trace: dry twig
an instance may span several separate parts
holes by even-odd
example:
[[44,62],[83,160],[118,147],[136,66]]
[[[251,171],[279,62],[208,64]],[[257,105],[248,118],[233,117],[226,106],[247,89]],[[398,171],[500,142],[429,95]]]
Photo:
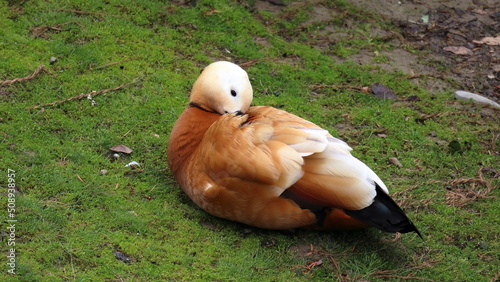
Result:
[[323,262],[321,259],[317,259],[319,260],[310,261],[305,265],[297,265],[300,267],[305,268],[304,273],[308,273],[312,271],[315,267],[320,266],[324,263]]
[[86,183],[85,182],[79,175],[80,174],[76,174],[77,177],[82,183]]
[[126,87],[136,83],[140,80],[137,78],[132,81],[133,82],[126,83],[117,87],[113,88],[96,91],[93,91],[87,94],[83,93],[79,95],[75,96],[65,99],[49,103],[36,105],[37,106],[28,107],[25,109],[35,109],[40,107],[51,106],[74,100],[78,100],[90,97],[95,97],[95,96],[109,92],[118,90]]
[[238,65],[243,68],[252,66],[258,61],[256,60],[250,60],[245,62],[244,62],[240,64]]
[[63,29],[62,27],[69,24],[75,24],[83,28],[83,25],[77,21],[69,21],[64,23],[53,25],[55,26],[42,26],[34,27],[32,30],[32,35],[35,37],[45,37],[44,31],[45,32],[49,30],[53,30],[59,32],[63,31]]
[[500,276],[500,272],[497,272],[494,277],[493,277],[488,281],[493,282],[498,281],[498,279]]
[[[393,193],[392,196],[399,199],[398,204],[405,206],[411,195],[410,191],[427,184],[436,183],[454,187],[464,184],[470,184],[470,188],[447,188],[446,193],[446,202],[450,205],[458,207],[462,207],[469,203],[483,198],[487,198],[490,193],[494,188],[490,181],[484,178],[483,173],[486,169],[482,167],[478,169],[477,178],[465,178],[453,179],[448,181],[434,180],[429,180],[421,184],[411,186],[403,190]],[[433,199],[425,199],[420,201],[422,204],[427,203]],[[477,186],[484,186],[484,189],[478,189]],[[494,177],[498,177],[496,174]]]
[[[486,198],[489,193],[493,190],[493,185],[491,185],[490,181],[485,180],[482,172],[483,168],[478,169],[478,178],[467,178],[455,179],[449,182],[450,186],[455,186],[468,183],[470,184],[470,189],[457,189],[457,191],[453,191],[449,190],[446,194],[446,198],[447,202],[454,206],[460,207],[481,198]],[[482,185],[486,188],[480,190],[476,189],[476,185]]]
[[0,85],[5,85],[12,84],[18,82],[29,80],[33,78],[43,71],[47,71],[44,66],[45,65],[40,65],[32,74],[25,77],[17,78],[16,78],[9,80],[0,81]]
[[336,270],[337,281],[347,281],[347,277],[344,277],[338,263],[334,258],[333,255],[329,254],[328,253],[328,257],[334,266]]

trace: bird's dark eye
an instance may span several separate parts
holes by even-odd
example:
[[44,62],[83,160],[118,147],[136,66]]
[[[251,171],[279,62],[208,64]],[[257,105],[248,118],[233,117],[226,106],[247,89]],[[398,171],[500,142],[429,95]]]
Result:
[[234,98],[235,96],[236,98],[237,94],[235,90],[231,90],[231,94]]

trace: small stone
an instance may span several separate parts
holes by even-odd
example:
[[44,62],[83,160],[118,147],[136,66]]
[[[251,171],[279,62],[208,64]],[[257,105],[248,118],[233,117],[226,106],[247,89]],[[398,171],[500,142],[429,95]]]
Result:
[[396,100],[396,97],[394,92],[389,88],[379,83],[376,83],[371,85],[371,89],[373,94],[378,97],[383,99],[387,99]]
[[102,176],[107,174],[107,170],[106,169],[102,169],[102,171],[101,169],[99,174]]
[[115,255],[116,259],[117,259],[125,263],[131,263],[131,258],[124,253],[119,251],[114,251],[112,253]]
[[53,56],[52,56],[49,61],[51,65],[55,63],[57,60],[57,58]]
[[113,158],[117,159],[121,156],[117,153],[115,153],[114,155],[113,153]]

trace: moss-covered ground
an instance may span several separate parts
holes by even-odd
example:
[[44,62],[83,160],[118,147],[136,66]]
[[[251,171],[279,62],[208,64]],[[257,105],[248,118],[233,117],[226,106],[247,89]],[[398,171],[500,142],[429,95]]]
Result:
[[[1,241],[0,276],[13,281],[147,281],[170,280],[203,281],[211,280],[260,281],[338,280],[343,281],[417,280],[438,281],[494,281],[499,278],[500,260],[499,148],[500,122],[499,111],[472,103],[454,100],[451,90],[433,94],[413,83],[408,74],[386,71],[370,64],[362,65],[349,62],[349,56],[363,50],[379,51],[400,47],[392,40],[369,33],[372,28],[397,31],[391,24],[342,0],[312,2],[337,11],[339,16],[326,23],[311,20],[313,5],[289,2],[278,14],[256,9],[256,1],[54,0],[11,1],[1,0],[0,5],[0,130]],[[194,205],[181,191],[168,170],[166,159],[166,146],[171,127],[186,105],[191,86],[203,67],[216,60],[229,60],[244,66],[252,81],[255,93],[254,104],[275,106],[311,120],[348,142],[354,149],[353,153],[376,171],[423,234],[425,241],[412,234],[397,236],[372,230],[327,233],[299,230],[291,234],[254,228],[212,217]],[[364,89],[379,82],[395,91],[397,100],[380,99]],[[341,34],[336,41],[320,49],[311,45],[327,29],[332,34]],[[108,149],[121,143],[133,149],[132,154],[114,153]],[[125,167],[132,161],[140,162],[140,167]],[[402,167],[389,162],[389,158],[397,158]],[[41,64],[45,67],[31,76]]]

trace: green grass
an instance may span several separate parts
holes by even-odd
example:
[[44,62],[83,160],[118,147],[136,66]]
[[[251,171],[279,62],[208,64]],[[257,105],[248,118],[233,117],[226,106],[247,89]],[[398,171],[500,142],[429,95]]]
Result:
[[[500,212],[498,189],[462,205],[460,195],[498,186],[500,182],[487,171],[482,172],[483,182],[470,180],[479,178],[478,171],[486,166],[499,171],[499,116],[497,111],[469,103],[454,101],[449,93],[428,93],[407,80],[405,74],[385,72],[374,66],[335,62],[331,55],[347,57],[364,49],[379,50],[396,48],[380,37],[367,38],[371,28],[394,29],[388,22],[376,22],[376,16],[353,7],[344,1],[322,1],[324,6],[337,10],[343,16],[330,22],[305,24],[312,14],[309,6],[289,5],[276,14],[254,10],[255,1],[199,1],[195,7],[162,1],[35,1],[0,1],[0,81],[27,76],[43,63],[47,69],[31,80],[0,86],[0,174],[2,210],[2,273],[14,281],[88,280],[92,281],[203,280],[274,281],[301,280],[397,280],[407,278],[441,281],[486,281],[498,279],[500,249],[498,235]],[[171,127],[187,103],[189,91],[201,68],[215,60],[231,60],[237,63],[254,62],[247,69],[255,89],[254,105],[273,105],[307,118],[349,142],[354,148],[354,154],[374,169],[386,183],[425,237],[424,242],[411,233],[393,241],[394,235],[372,230],[327,233],[300,230],[292,235],[249,227],[210,216],[195,206],[182,192],[169,173],[166,162],[166,146]],[[16,275],[7,274],[8,236],[7,228],[8,169],[16,170]],[[351,29],[330,48],[315,48],[309,37],[329,25],[340,33],[343,21],[349,21]],[[380,82],[394,90],[400,101],[382,100],[344,86],[361,87]],[[121,85],[135,80],[139,82],[121,89],[94,96],[95,106],[87,98],[34,109],[27,108]],[[108,148],[123,143],[135,151],[116,159]],[[452,152],[447,146],[452,141],[471,145],[461,152]],[[127,264],[114,256],[117,250],[131,259]],[[403,165],[400,169],[386,160],[396,156]],[[135,170],[124,166],[131,161],[138,161],[142,166]],[[309,271],[303,267],[321,259],[323,263]],[[405,98],[417,95],[421,100],[409,102]],[[435,115],[422,122],[416,122],[424,115]],[[48,64],[51,57],[58,58],[54,64]]]

